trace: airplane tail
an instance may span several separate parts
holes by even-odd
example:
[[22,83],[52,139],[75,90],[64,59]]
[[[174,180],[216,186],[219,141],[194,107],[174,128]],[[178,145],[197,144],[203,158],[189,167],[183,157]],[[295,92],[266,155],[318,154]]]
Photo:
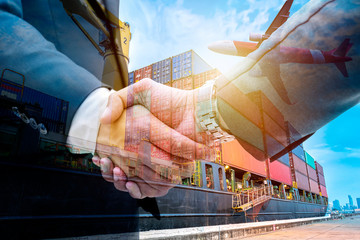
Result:
[[349,77],[345,62],[346,61],[348,61],[352,60],[352,58],[346,56],[353,44],[351,42],[350,44],[350,39],[347,38],[342,42],[338,48],[334,49],[332,55],[336,57],[340,57],[344,58],[345,61],[339,62],[336,62],[334,63],[335,65],[338,69],[345,77]]

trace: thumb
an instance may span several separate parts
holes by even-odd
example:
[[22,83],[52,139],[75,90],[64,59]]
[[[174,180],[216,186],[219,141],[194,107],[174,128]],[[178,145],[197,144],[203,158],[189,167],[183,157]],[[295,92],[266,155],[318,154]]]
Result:
[[103,124],[108,124],[112,123],[118,119],[121,115],[124,109],[124,103],[122,99],[121,94],[118,93],[120,92],[115,92],[109,96],[109,98],[107,106],[102,115],[100,119],[100,122]]

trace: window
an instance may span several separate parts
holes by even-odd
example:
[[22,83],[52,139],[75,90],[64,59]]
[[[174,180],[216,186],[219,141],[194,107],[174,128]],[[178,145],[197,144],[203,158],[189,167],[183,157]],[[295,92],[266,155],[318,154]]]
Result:
[[223,173],[222,168],[218,168],[219,181],[220,185],[220,190],[223,191],[224,190],[223,179]]
[[206,184],[207,188],[214,189],[214,185],[213,170],[211,165],[205,164],[206,172]]

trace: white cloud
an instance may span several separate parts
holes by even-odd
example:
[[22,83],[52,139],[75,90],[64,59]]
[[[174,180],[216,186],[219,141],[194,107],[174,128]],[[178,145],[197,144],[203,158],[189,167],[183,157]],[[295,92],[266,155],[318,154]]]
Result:
[[[132,28],[133,36],[130,47],[130,69],[137,69],[155,62],[191,49],[195,50],[201,57],[211,65],[225,71],[238,61],[238,57],[223,56],[219,54],[213,53],[207,49],[207,45],[214,41],[223,40],[238,40],[247,41],[250,32],[263,32],[270,23],[269,16],[269,10],[273,11],[275,7],[281,5],[283,1],[263,1],[260,3],[251,1],[247,9],[239,9],[232,7],[210,11],[212,14],[203,15],[195,12],[196,9],[188,9],[183,6],[183,2],[179,1],[166,5],[160,1],[132,1],[127,8],[134,8],[138,10],[128,14],[127,19],[130,23]],[[227,2],[232,6],[238,6],[232,1]],[[257,17],[253,20],[250,16]]]

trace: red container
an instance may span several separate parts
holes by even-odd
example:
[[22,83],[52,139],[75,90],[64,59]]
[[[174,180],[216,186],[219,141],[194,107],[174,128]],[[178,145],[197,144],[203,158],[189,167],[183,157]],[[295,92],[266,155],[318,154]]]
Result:
[[319,174],[324,175],[323,168],[319,163],[315,161],[316,170]]
[[321,185],[326,186],[325,179],[323,175],[320,174],[318,175],[319,179],[319,184]]
[[224,143],[222,145],[222,157],[224,164],[237,168],[257,174],[266,177],[266,161],[260,161],[255,158],[243,148],[237,140],[235,140],[230,142]]
[[322,196],[324,197],[328,197],[327,190],[325,186],[320,185],[320,191]]
[[289,167],[281,162],[279,161],[274,161],[269,164],[270,178],[272,180],[273,180],[284,183],[288,185],[292,185],[292,181],[290,167]]
[[299,189],[307,191],[310,191],[309,182],[309,180],[307,176],[297,171],[295,171],[295,176],[298,188]]
[[218,92],[218,96],[228,104],[235,110],[246,118],[253,123],[259,127],[262,128],[262,122],[261,113],[259,107],[245,95],[245,94],[238,90],[234,92],[233,88],[237,88],[234,84],[232,87],[228,87]]
[[319,194],[319,186],[317,182],[317,181],[310,179],[309,178],[310,187],[310,191],[313,193]]
[[306,163],[295,155],[296,154],[291,153],[288,155],[292,156],[294,165],[294,169],[299,172],[307,176],[307,168]]
[[311,166],[307,164],[308,175],[310,179],[311,179],[317,182],[317,177],[316,170],[311,167]]
[[135,83],[145,78],[151,78],[152,76],[152,65],[149,65],[149,66],[136,70],[135,69],[134,76],[134,81]]
[[285,130],[281,127],[271,118],[264,112],[263,111],[264,127],[266,132],[268,133],[285,147],[286,147],[288,143],[287,134]]
[[283,115],[273,103],[260,91],[256,91],[252,92],[247,94],[247,95],[252,101],[258,105],[260,109],[266,113],[269,116],[284,130],[286,130],[284,117]]

